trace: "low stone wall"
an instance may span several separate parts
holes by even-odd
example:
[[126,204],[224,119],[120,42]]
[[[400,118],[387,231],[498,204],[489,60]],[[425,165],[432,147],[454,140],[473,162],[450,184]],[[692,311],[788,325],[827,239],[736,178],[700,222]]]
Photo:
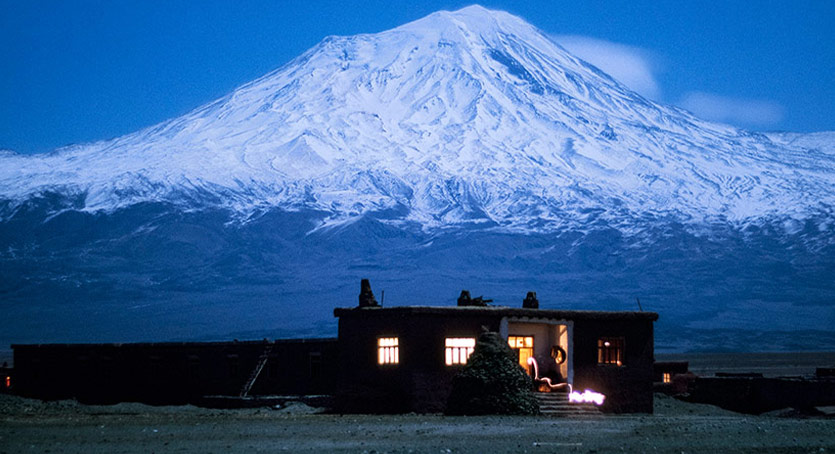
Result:
[[712,404],[729,410],[752,414],[759,414],[770,411],[787,408],[807,409],[819,406],[828,406],[835,405],[835,379],[803,378],[724,377],[700,377],[692,381],[688,401]]

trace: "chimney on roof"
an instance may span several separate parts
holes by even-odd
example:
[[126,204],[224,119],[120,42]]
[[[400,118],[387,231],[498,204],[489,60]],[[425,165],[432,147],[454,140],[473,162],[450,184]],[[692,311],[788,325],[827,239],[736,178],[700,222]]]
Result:
[[460,306],[468,306],[472,305],[472,301],[470,293],[468,290],[462,290],[460,295],[457,301],[457,305]]
[[537,292],[529,291],[523,301],[523,308],[538,309],[539,306],[539,302],[535,293]]
[[361,279],[361,291],[359,295],[359,307],[379,307],[380,305],[376,300],[373,293],[371,289],[370,283],[368,279]]
[[472,298],[468,290],[462,290],[460,295],[457,301],[457,306],[468,306],[483,307],[487,307],[489,303],[493,301],[492,299],[486,299],[482,296]]

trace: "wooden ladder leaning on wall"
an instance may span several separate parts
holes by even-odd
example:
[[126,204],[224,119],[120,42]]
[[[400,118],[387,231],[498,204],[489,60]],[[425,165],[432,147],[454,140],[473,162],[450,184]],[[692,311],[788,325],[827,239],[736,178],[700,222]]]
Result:
[[273,343],[268,343],[259,357],[255,367],[252,371],[248,379],[245,383],[239,395],[241,397],[247,397],[257,379],[264,368],[268,360],[274,345]]

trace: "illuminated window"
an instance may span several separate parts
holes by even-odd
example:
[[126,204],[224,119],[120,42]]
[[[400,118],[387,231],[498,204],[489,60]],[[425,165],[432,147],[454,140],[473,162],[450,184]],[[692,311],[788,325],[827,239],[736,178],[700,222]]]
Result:
[[466,364],[469,357],[472,353],[476,342],[475,338],[445,338],[445,365],[451,365]]
[[671,381],[671,373],[667,372],[664,372],[662,376],[662,379],[663,383],[670,383]]
[[518,352],[518,360],[520,365],[527,370],[528,368],[528,358],[533,357],[533,352],[534,340],[533,336],[508,336],[508,342],[511,348]]
[[619,366],[623,366],[624,348],[624,338],[600,338],[598,341],[598,364],[610,364]]
[[7,388],[11,388],[11,378],[10,376],[6,376],[5,379],[5,387]]
[[387,364],[399,364],[399,338],[394,337],[392,338],[378,338],[377,347],[378,345],[378,364],[382,365]]

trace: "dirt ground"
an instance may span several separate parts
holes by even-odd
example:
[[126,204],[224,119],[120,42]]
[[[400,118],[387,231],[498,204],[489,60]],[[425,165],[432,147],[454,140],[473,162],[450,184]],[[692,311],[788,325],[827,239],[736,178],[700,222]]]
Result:
[[657,394],[654,415],[602,416],[574,418],[518,417],[445,417],[437,415],[410,415],[388,416],[317,414],[315,409],[297,403],[282,409],[212,410],[193,407],[152,407],[139,404],[122,404],[111,406],[84,406],[71,401],[43,402],[5,395],[0,397],[0,453],[221,453],[300,452],[413,453],[571,452],[588,453],[712,453],[717,452],[740,453],[812,453],[835,452],[835,418],[807,418],[740,415],[709,406],[685,403]]

